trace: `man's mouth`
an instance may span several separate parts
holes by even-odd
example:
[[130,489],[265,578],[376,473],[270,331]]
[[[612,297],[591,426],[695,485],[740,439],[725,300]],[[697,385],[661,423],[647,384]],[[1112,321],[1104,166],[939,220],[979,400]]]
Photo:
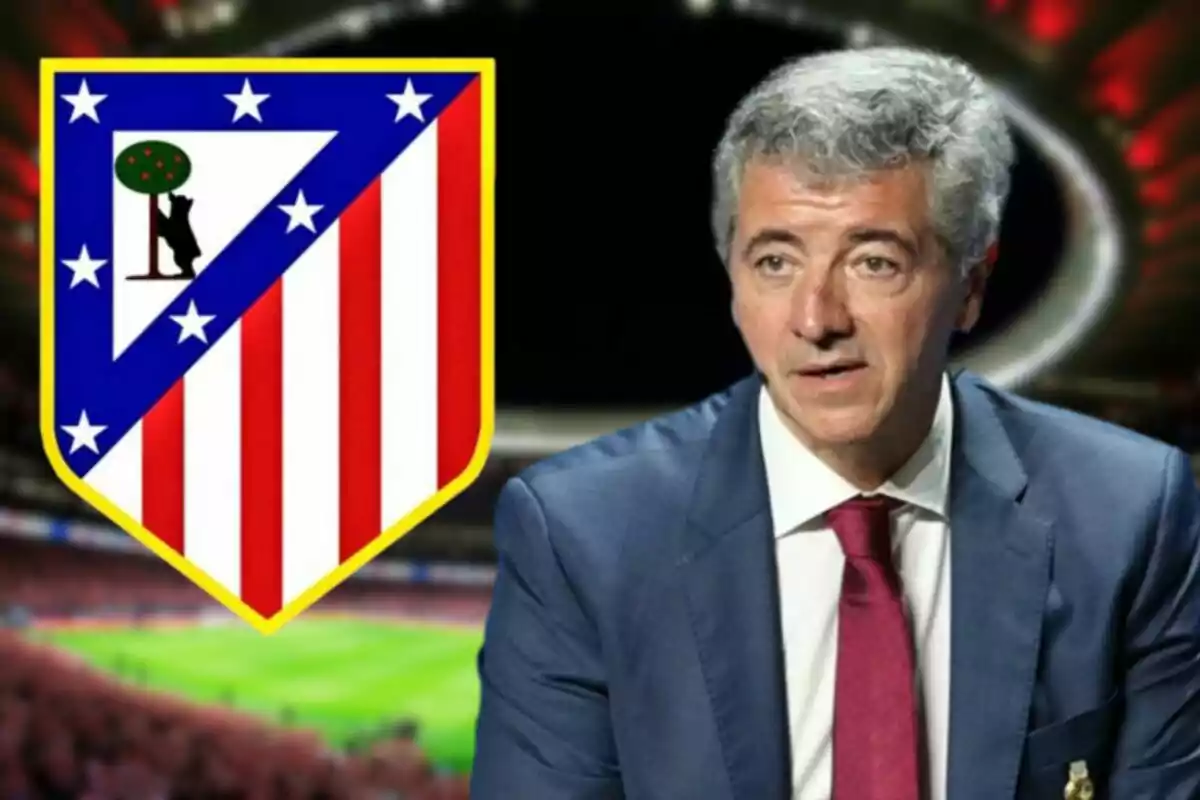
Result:
[[843,361],[827,365],[819,365],[802,368],[798,371],[803,377],[816,378],[833,378],[840,377],[864,368],[866,364],[860,361]]

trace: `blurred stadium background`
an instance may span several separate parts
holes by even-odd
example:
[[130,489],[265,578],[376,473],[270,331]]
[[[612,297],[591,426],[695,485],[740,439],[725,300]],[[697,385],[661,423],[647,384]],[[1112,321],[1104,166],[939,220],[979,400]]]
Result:
[[[707,231],[708,157],[731,103],[770,67],[796,53],[895,40],[956,52],[976,64],[1004,91],[1020,136],[1020,160],[993,286],[980,330],[957,344],[956,359],[1004,385],[1138,429],[1196,452],[1200,440],[1200,56],[1193,43],[1200,28],[1194,0],[645,0],[636,3],[428,0],[355,4],[338,0],[12,0],[0,6],[0,598],[7,629],[0,638],[0,799],[160,800],[190,798],[344,798],[426,800],[465,798],[478,689],[473,666],[495,561],[488,528],[493,499],[506,478],[532,459],[710,393],[746,372],[749,366],[725,313],[727,292]],[[262,639],[62,489],[41,454],[37,424],[37,60],[42,56],[194,55],[493,56],[498,59],[497,363],[499,414],[493,457],[478,484],[278,635]]]

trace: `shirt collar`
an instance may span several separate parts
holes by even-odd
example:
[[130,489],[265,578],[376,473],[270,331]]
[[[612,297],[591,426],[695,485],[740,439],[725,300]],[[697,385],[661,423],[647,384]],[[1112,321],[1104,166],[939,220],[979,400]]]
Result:
[[[827,466],[798,441],[784,423],[764,386],[759,397],[759,428],[772,514],[776,536],[782,536],[818,518],[837,505],[863,493]],[[914,455],[887,481],[874,492],[885,495],[925,510],[943,519],[947,518],[954,408],[948,378],[943,376],[939,402],[930,431]]]

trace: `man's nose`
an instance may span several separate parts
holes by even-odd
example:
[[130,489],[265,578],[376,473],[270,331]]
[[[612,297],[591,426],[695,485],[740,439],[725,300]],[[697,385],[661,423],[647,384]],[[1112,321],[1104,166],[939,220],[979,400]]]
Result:
[[796,285],[792,301],[792,327],[795,334],[813,343],[819,343],[850,334],[852,326],[851,318],[846,303],[845,288],[838,279],[837,270],[818,272],[814,270],[805,274]]

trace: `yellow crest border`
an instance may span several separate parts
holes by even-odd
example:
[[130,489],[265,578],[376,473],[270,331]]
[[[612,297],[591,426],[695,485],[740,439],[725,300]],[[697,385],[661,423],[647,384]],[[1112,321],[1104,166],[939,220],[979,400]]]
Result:
[[[75,493],[255,629],[266,635],[276,632],[462,492],[480,476],[488,457],[494,434],[494,194],[495,172],[495,60],[486,58],[444,59],[167,58],[119,58],[115,59],[42,59],[40,70],[40,357],[40,431],[44,450],[57,477]],[[369,72],[476,72],[481,83],[481,248],[480,432],[472,458],[462,473],[350,559],[340,565],[271,617],[264,617],[163,542],[151,532],[86,483],[70,469],[59,448],[54,415],[54,283],[56,256],[54,249],[55,77],[64,72],[118,73],[123,72],[279,72],[283,73],[326,72],[354,73]]]

